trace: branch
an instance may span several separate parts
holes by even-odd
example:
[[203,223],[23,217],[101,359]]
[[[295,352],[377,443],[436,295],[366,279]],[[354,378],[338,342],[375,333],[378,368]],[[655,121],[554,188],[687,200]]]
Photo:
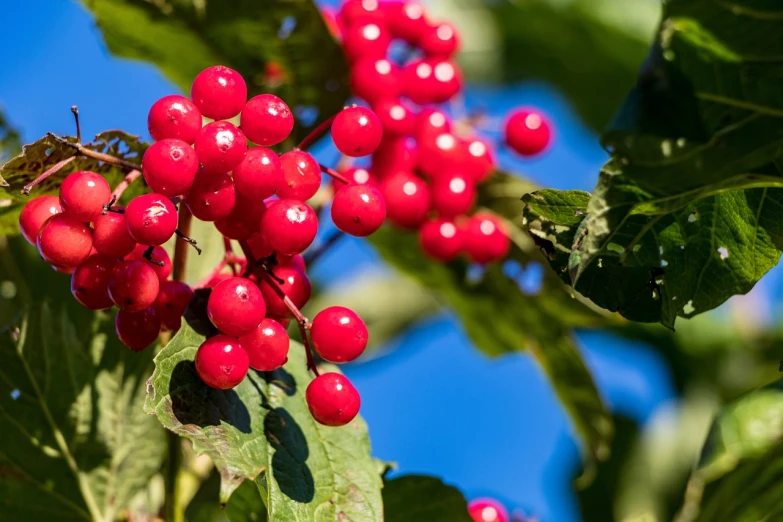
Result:
[[119,200],[125,191],[131,183],[141,176],[141,170],[135,169],[128,173],[125,177],[115,188],[112,193],[112,197],[113,197],[115,201]]
[[322,172],[327,174],[332,177],[348,185],[352,183],[340,173],[324,165],[318,164]]
[[[176,281],[184,281],[185,275],[189,243],[179,235],[175,243],[173,262],[173,267],[172,278]],[[186,204],[179,205],[178,227],[178,231],[187,236],[190,232],[192,219],[192,215]]]
[[62,144],[70,147],[76,150],[80,155],[88,157],[107,163],[119,166],[131,170],[138,170],[142,167],[137,164],[103,153],[91,150],[80,143],[74,143],[67,140],[50,132],[51,133],[46,134],[58,142]]
[[311,131],[299,144],[296,148],[299,149],[305,149],[314,143],[331,125],[337,114],[335,114],[320,124]]
[[21,191],[22,195],[29,196],[31,190],[36,186],[45,180],[53,174],[57,172],[65,166],[74,161],[76,157],[72,156],[73,157],[68,158],[57,163],[48,169],[29,184],[25,185]]

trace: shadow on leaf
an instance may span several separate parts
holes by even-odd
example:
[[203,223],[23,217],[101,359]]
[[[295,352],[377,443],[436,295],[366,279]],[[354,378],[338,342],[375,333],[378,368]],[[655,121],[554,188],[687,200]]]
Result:
[[303,431],[296,421],[285,409],[275,408],[266,415],[264,423],[264,433],[269,443],[275,450],[272,460],[272,469],[281,492],[296,502],[307,503],[313,500],[315,493],[314,477],[306,461],[309,455],[309,448]]

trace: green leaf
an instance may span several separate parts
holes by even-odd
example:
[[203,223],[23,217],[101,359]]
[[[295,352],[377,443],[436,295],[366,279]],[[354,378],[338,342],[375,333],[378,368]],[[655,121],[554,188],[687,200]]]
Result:
[[[309,0],[262,2],[250,0],[205,0],[198,2],[179,0],[160,2],[149,0],[83,0],[84,5],[93,13],[111,52],[119,56],[152,62],[184,92],[189,93],[193,78],[204,68],[219,64],[231,67],[240,72],[248,83],[249,96],[270,92],[282,97],[293,110],[299,107],[312,107],[318,110],[317,120],[324,120],[341,109],[349,94],[347,86],[348,71],[342,51],[330,34],[315,4]],[[299,141],[313,125],[303,126],[299,120],[291,138]]]
[[405,475],[385,482],[383,492],[385,522],[407,522],[416,521],[441,522],[471,522],[472,520],[468,513],[467,502],[461,492],[454,487],[446,485],[439,479],[434,477],[421,475]]
[[304,396],[310,379],[301,345],[292,343],[289,362],[279,370],[264,373],[251,370],[246,379],[233,390],[221,391],[212,389],[203,384],[195,372],[193,362],[198,347],[206,337],[192,328],[202,325],[191,314],[189,321],[155,358],[156,369],[150,380],[145,410],[154,414],[165,427],[192,441],[194,449],[198,454],[205,453],[211,457],[221,475],[221,502],[226,503],[234,490],[246,479],[255,480],[272,521],[332,519],[342,516],[355,520],[382,521],[381,479],[371,454],[365,421],[358,417],[347,426],[336,428],[319,425],[310,415]]

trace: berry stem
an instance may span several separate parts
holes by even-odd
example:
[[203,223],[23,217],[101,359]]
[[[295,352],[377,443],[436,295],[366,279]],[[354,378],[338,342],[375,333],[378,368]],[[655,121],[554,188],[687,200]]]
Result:
[[346,184],[350,184],[351,182],[341,174],[335,170],[321,164],[319,164],[322,172]]
[[[190,232],[192,220],[192,214],[186,205],[180,205],[178,215],[178,228],[177,232],[178,238],[175,243],[174,252],[172,278],[176,281],[183,281],[185,277],[189,243],[187,239],[183,239],[183,235],[187,236]],[[200,254],[200,250],[196,247]]]
[[335,114],[314,128],[299,144],[296,148],[299,149],[304,150],[314,143],[331,125],[337,114]]
[[23,195],[28,196],[33,188],[42,182],[46,179],[53,174],[57,172],[65,166],[74,161],[76,157],[72,156],[57,163],[48,169],[34,180],[30,183],[24,186],[21,192]]
[[76,139],[78,144],[81,144],[81,131],[78,106],[74,105],[71,108],[71,112],[73,113],[75,121],[76,131]]
[[103,153],[91,150],[80,143],[75,143],[49,132],[48,135],[60,143],[75,149],[80,155],[88,157],[107,163],[119,166],[131,170],[136,170],[140,169],[140,165]]
[[203,288],[215,277],[222,272],[222,271],[228,264],[228,259],[224,258],[218,263],[219,264],[203,278],[193,287],[194,289]]
[[134,181],[141,176],[141,170],[135,169],[128,173],[125,177],[115,188],[112,193],[113,198],[115,198],[115,201],[119,200],[122,196],[124,192],[128,187]]
[[331,234],[314,249],[311,251],[307,251],[303,257],[307,267],[314,263],[333,247],[341,238],[345,236],[345,233],[339,230],[335,229]]
[[309,344],[308,333],[308,326],[299,321],[298,325],[299,329],[306,355],[308,368],[314,373],[316,377],[321,376],[318,370]]

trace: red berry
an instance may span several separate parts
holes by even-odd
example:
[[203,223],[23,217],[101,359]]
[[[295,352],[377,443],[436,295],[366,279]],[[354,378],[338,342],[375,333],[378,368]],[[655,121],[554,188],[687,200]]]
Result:
[[495,170],[495,164],[490,146],[484,141],[479,139],[473,139],[467,143],[463,169],[466,174],[477,183],[481,183],[489,178]]
[[215,121],[203,126],[196,140],[194,147],[200,161],[205,170],[221,173],[230,172],[242,162],[247,150],[247,141],[242,131],[228,121]]
[[286,103],[277,96],[270,94],[263,94],[254,97],[249,100],[242,111],[240,119],[240,127],[250,141],[263,146],[271,146],[283,142],[290,134],[294,125],[294,116]]
[[551,141],[551,132],[550,125],[546,117],[539,112],[531,109],[521,109],[511,113],[506,123],[505,130],[505,142],[516,152],[524,156],[530,156],[535,155],[545,150]]
[[291,199],[277,201],[267,210],[261,220],[261,230],[267,243],[272,250],[281,254],[290,255],[302,252],[311,244],[317,234],[318,226],[318,219],[316,214],[310,206],[303,202]]
[[334,190],[338,191],[344,187],[355,184],[362,185],[376,185],[377,181],[373,175],[367,170],[363,168],[350,168],[340,173],[344,178],[349,181],[349,185],[336,178],[331,179]]
[[336,373],[325,373],[315,378],[308,386],[306,392],[306,399],[311,413],[317,422],[329,426],[342,426],[351,422],[359,412],[360,406],[360,397],[358,392],[349,380],[343,375]]
[[384,136],[394,136],[396,137],[412,135],[416,127],[416,114],[399,100],[390,100],[382,100],[374,104],[373,109],[381,122]]
[[364,58],[380,59],[386,56],[391,40],[390,36],[386,28],[380,24],[371,22],[367,23],[360,23],[347,28],[346,29],[343,36],[343,43],[344,51],[349,61],[354,61]]
[[309,153],[299,150],[293,150],[280,156],[280,162],[282,169],[282,183],[278,186],[277,193],[280,198],[301,200],[305,201],[313,197],[319,189],[321,181],[321,170],[319,164]]
[[449,61],[434,59],[425,59],[412,62],[403,68],[403,93],[417,104],[440,103],[447,101],[459,91],[462,86],[461,74],[455,65]]
[[56,214],[46,220],[41,227],[37,239],[38,252],[46,262],[61,268],[74,267],[87,259],[92,251],[92,235],[90,229],[82,223],[63,214]]
[[389,9],[387,24],[393,37],[402,39],[412,44],[416,44],[428,26],[425,10],[418,2],[411,2],[395,5]]
[[52,216],[62,212],[58,196],[40,196],[29,201],[22,209],[19,219],[20,229],[21,233],[26,240],[36,246],[37,237],[43,223]]
[[152,105],[148,117],[148,130],[155,141],[166,139],[178,139],[192,145],[202,125],[201,113],[193,102],[184,96],[176,95],[169,95],[161,98]]
[[135,352],[141,351],[154,343],[158,336],[161,328],[161,322],[154,309],[150,307],[137,312],[133,312],[126,310],[119,310],[115,318],[115,329],[117,336],[121,342]]
[[498,217],[488,213],[479,213],[469,218],[463,227],[464,233],[464,248],[470,259],[474,262],[484,264],[501,259],[508,254],[511,244],[505,225]]
[[136,312],[153,305],[159,293],[160,282],[156,272],[147,264],[136,260],[127,260],[116,263],[108,282],[108,294],[112,301],[121,309],[125,309],[132,312]]
[[303,256],[300,254],[296,254],[292,256],[284,256],[282,255],[278,256],[278,262],[280,266],[289,266],[298,270],[302,272],[302,273],[306,273],[306,265]]
[[440,22],[429,27],[421,33],[418,43],[419,48],[429,57],[448,57],[452,55],[457,51],[459,44],[459,38],[456,30],[451,24],[444,22]]
[[237,340],[226,335],[218,335],[204,341],[198,349],[195,358],[195,365],[196,371],[202,381],[207,385],[215,389],[226,390],[234,388],[245,378],[249,368],[249,359],[246,351]]
[[349,27],[357,23],[380,22],[384,20],[385,15],[380,8],[378,0],[349,0],[341,6],[339,14],[339,20],[345,27]]
[[233,178],[237,192],[250,199],[261,200],[271,197],[283,183],[283,172],[280,157],[270,149],[262,147],[253,147],[248,150],[243,160],[233,171]]
[[463,247],[463,232],[452,221],[441,219],[436,219],[425,222],[421,227],[419,231],[419,240],[422,250],[429,256],[437,260],[446,262],[455,258],[461,251]]
[[250,332],[260,324],[266,314],[266,306],[261,292],[253,282],[243,277],[233,277],[218,284],[212,291],[208,300],[207,311],[210,320],[221,332],[231,336],[237,337]]
[[247,99],[247,86],[241,75],[236,71],[224,66],[212,66],[200,72],[194,79],[191,90],[191,98],[203,115],[214,120],[220,120],[232,118],[241,112]]
[[425,109],[419,113],[416,123],[415,135],[418,143],[421,145],[428,145],[434,143],[438,136],[450,133],[452,124],[449,116],[444,112],[438,109]]
[[168,254],[164,248],[160,246],[154,246],[148,260],[144,255],[149,247],[144,245],[137,245],[134,249],[132,253],[127,256],[127,260],[134,260],[143,262],[152,268],[157,274],[161,284],[171,275],[173,268],[171,260]]
[[220,233],[230,239],[240,240],[245,240],[256,234],[260,231],[260,224],[266,210],[266,207],[263,201],[256,201],[237,194],[234,208],[228,216],[222,219],[215,221],[215,226]]
[[470,502],[468,506],[469,513],[475,522],[509,522],[510,519],[508,513],[502,504],[492,499],[477,499]]
[[99,174],[89,171],[78,171],[67,176],[62,182],[59,193],[61,210],[70,217],[84,223],[90,222],[102,213],[104,205],[111,201],[111,189],[107,181]]
[[439,134],[434,141],[421,143],[418,158],[418,164],[419,170],[434,179],[445,176],[455,171],[462,171],[468,156],[467,145],[457,137],[450,133]]
[[108,283],[114,267],[117,263],[116,258],[95,254],[76,267],[72,275],[71,284],[71,291],[75,299],[85,307],[91,310],[102,310],[111,308],[114,304],[108,294]]
[[[308,278],[303,272],[291,266],[278,266],[273,269],[274,276],[281,281],[274,280],[274,284],[280,288],[296,307],[301,309],[308,301],[311,295],[311,286]],[[267,306],[267,316],[276,319],[284,319],[293,317],[293,315],[273,287],[269,277],[260,277],[259,286]]]
[[380,188],[386,205],[387,216],[392,223],[404,228],[416,228],[425,220],[430,209],[431,202],[430,189],[424,181],[409,172],[399,171],[383,180]]
[[159,245],[165,243],[174,235],[178,221],[177,210],[171,201],[163,195],[153,193],[139,196],[133,199],[127,206],[124,213],[127,229],[130,235],[134,240],[143,245]]
[[68,275],[72,275],[75,270],[75,267],[59,267],[54,265],[50,265],[55,272],[64,274]]
[[144,179],[153,191],[169,197],[174,197],[182,194],[188,190],[193,183],[199,168],[199,159],[191,146],[186,141],[175,139],[163,139],[151,145],[144,154],[142,164]]
[[386,207],[383,197],[378,189],[369,185],[351,185],[340,190],[335,194],[331,208],[332,220],[337,228],[351,235],[359,237],[369,236],[380,228],[386,216]]
[[356,157],[365,156],[370,154],[377,149],[383,136],[383,127],[380,120],[374,112],[364,107],[355,106],[346,108],[337,114],[331,126],[331,136],[338,150],[347,156]]
[[350,82],[354,94],[371,103],[384,99],[395,99],[401,94],[403,87],[403,78],[401,68],[386,59],[367,58],[358,61],[351,67]]
[[253,254],[254,259],[260,260],[270,256],[275,252],[269,247],[262,233],[256,233],[246,240]]
[[[129,234],[124,213],[108,212],[104,215],[100,215],[94,219],[93,226],[93,246],[99,253],[118,258],[124,257],[133,251],[137,244],[135,240]],[[117,210],[122,210],[122,207],[112,206]]]
[[324,360],[335,363],[344,363],[352,361],[359,357],[366,348],[368,340],[368,331],[366,325],[356,313],[348,308],[339,306],[333,306],[323,310],[316,315],[312,322],[311,331],[311,339],[314,349]]
[[290,341],[286,330],[279,322],[266,317],[257,328],[239,338],[239,342],[246,350],[249,357],[249,364],[251,368],[260,371],[272,371],[281,367],[286,363]]
[[217,173],[201,170],[196,177],[194,182],[185,198],[185,203],[195,217],[203,221],[214,221],[227,217],[234,208],[236,200],[235,187],[231,177],[225,173]]
[[430,94],[432,103],[441,103],[446,102],[462,90],[463,83],[460,69],[453,62],[446,60],[434,60],[431,62],[433,73],[433,83],[428,87],[432,89]]
[[181,327],[181,319],[194,294],[193,289],[185,283],[180,281],[162,281],[159,292],[153,306],[164,327],[169,330],[176,331]]
[[401,138],[388,138],[383,140],[372,156],[372,165],[371,169],[373,174],[382,179],[401,170],[409,171],[413,171],[416,167],[418,159],[418,150],[408,140]]
[[433,180],[431,186],[432,204],[432,208],[438,213],[439,217],[448,218],[452,218],[467,213],[473,206],[476,199],[476,191],[474,182],[466,176],[461,174],[451,174],[446,176],[441,176]]

